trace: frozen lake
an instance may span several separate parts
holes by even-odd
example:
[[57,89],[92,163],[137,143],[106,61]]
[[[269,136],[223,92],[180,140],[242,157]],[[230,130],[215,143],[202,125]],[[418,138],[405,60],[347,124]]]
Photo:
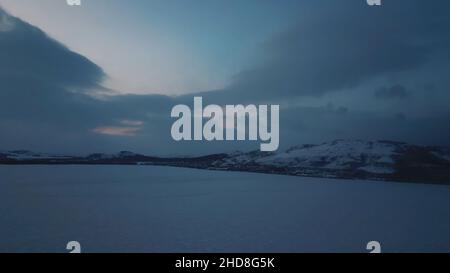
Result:
[[80,241],[83,252],[366,252],[366,244],[370,241],[380,241],[385,252],[443,251],[450,252],[450,186],[388,183],[382,182],[331,180],[245,173],[220,172],[164,167],[136,166],[0,166],[0,252],[66,252],[65,247],[68,241]]

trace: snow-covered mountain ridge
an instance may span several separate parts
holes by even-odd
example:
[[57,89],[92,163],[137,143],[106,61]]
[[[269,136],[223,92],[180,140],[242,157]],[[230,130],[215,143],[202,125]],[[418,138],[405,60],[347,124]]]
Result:
[[313,145],[300,145],[284,151],[269,153],[257,151],[251,152],[237,152],[230,154],[216,154],[200,157],[164,158],[147,156],[130,152],[121,152],[117,154],[94,154],[84,157],[41,154],[24,151],[0,152],[0,164],[117,164],[140,165],[162,165],[206,169],[270,173],[286,175],[323,177],[342,178],[350,178],[399,181],[408,181],[428,183],[439,183],[450,184],[450,148],[420,146],[397,142],[387,141],[337,140],[336,141]]
[[218,168],[230,169],[250,169],[268,171],[293,175],[338,177],[353,178],[408,180],[414,180],[427,179],[431,177],[450,181],[448,176],[450,172],[450,148],[430,147],[411,145],[405,143],[385,141],[337,140],[317,145],[304,145],[293,147],[283,152],[273,153],[252,152],[248,153],[236,153],[212,164]]
[[357,169],[364,171],[376,173],[393,173],[395,170],[394,166],[397,158],[403,154],[411,147],[403,143],[384,141],[350,141],[339,140],[318,145],[304,145],[293,147],[284,152],[274,153],[256,153],[258,152],[236,154],[226,159],[221,166],[240,164],[257,164],[276,167],[305,168],[336,169],[336,170]]

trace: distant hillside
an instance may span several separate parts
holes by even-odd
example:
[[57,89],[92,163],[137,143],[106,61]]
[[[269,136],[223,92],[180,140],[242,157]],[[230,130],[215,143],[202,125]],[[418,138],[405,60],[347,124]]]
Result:
[[137,165],[160,165],[206,169],[268,173],[286,175],[353,179],[387,180],[391,181],[450,184],[450,148],[417,146],[404,143],[388,141],[359,141],[337,140],[332,142],[315,145],[304,145],[293,147],[283,152],[267,153],[257,151],[245,153],[241,152],[230,154],[218,154],[200,157],[172,158],[153,157],[129,152],[121,152],[117,154],[94,154],[84,157],[42,154],[25,151],[13,151],[0,153],[0,164],[104,164]]

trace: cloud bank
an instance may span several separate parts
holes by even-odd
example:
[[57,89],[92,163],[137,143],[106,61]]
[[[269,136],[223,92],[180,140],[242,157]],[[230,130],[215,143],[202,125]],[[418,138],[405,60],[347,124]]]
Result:
[[49,37],[41,30],[0,10],[0,149],[26,149],[55,152],[110,152],[124,150],[166,155],[207,153],[256,148],[256,143],[175,143],[169,135],[173,120],[169,117],[171,108],[178,103],[192,104],[193,96],[202,95],[206,104],[272,103],[281,105],[281,147],[304,143],[314,143],[342,138],[387,139],[434,145],[450,145],[450,111],[448,107],[450,83],[447,76],[450,67],[449,4],[445,1],[435,0],[433,4],[422,1],[398,1],[386,2],[382,9],[370,8],[360,1],[350,1],[338,4],[321,1],[299,10],[299,21],[284,32],[268,39],[261,47],[260,54],[248,68],[239,73],[226,89],[175,97],[160,95],[98,95],[106,76],[100,67]]

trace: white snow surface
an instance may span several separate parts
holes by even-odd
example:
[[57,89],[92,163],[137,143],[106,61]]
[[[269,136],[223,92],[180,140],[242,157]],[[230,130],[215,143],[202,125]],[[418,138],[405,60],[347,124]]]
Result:
[[345,169],[349,169],[356,165],[358,169],[373,173],[394,173],[393,163],[395,163],[393,157],[397,154],[396,150],[400,144],[378,141],[361,141],[357,140],[351,141],[338,141],[316,145],[305,145],[292,148],[284,152],[280,152],[269,154],[261,154],[255,158],[248,154],[242,154],[236,155],[227,162],[230,164],[244,164],[252,162],[268,166],[285,167],[283,166],[302,168],[319,168],[340,170]]
[[83,252],[311,252],[367,252],[366,247],[368,241],[380,241],[383,252],[450,252],[450,186],[363,181],[352,181],[231,172],[223,172],[164,167],[142,166],[0,166],[0,252],[67,252],[66,245],[68,241],[80,241]]

